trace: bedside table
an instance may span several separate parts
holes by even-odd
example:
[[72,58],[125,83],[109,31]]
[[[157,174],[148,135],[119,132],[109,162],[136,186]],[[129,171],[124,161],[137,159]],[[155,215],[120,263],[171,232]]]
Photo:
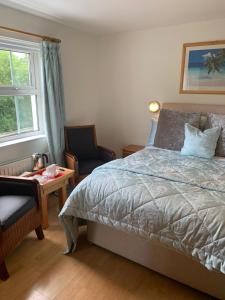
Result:
[[123,158],[132,154],[143,149],[145,147],[141,145],[129,145],[125,147],[122,150],[122,156]]

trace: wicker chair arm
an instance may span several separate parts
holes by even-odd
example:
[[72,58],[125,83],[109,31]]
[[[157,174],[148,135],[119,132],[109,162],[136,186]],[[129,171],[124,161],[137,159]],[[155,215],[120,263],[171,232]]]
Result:
[[76,161],[78,161],[78,158],[75,156],[77,155],[75,155],[71,152],[68,151],[64,151],[64,156],[72,159]]
[[110,161],[116,159],[116,155],[114,151],[101,146],[98,146],[99,152],[102,159],[107,162],[108,161]]
[[14,176],[0,176],[0,182],[7,182],[11,183],[15,182],[20,183],[29,184],[33,185],[32,184],[36,185],[38,182],[37,180],[30,177],[26,177]]
[[66,166],[66,167],[75,171],[74,175],[76,179],[77,178],[79,177],[78,159],[73,153],[66,151],[65,150],[64,155]]

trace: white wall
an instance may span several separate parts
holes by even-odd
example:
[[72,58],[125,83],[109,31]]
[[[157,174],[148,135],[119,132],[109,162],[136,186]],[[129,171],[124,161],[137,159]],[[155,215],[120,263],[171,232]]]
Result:
[[[187,24],[149,30],[109,35],[98,37],[84,33],[45,19],[0,6],[0,17],[2,25],[17,28],[23,30],[56,37],[61,39],[62,60],[65,92],[66,120],[67,124],[86,124],[95,123],[97,127],[98,143],[115,149],[119,155],[121,147],[130,143],[145,144],[149,132],[150,114],[147,107],[149,100],[155,99],[161,102],[188,102],[225,104],[225,97],[221,95],[179,95],[180,68],[183,43],[221,39],[225,39],[225,20]],[[0,148],[0,161],[11,160],[27,156],[36,151],[45,151],[47,142],[43,139],[36,141],[22,144],[16,147],[8,147]]]
[[[0,5],[0,15],[1,25],[35,33],[57,37],[62,40],[61,49],[64,81],[65,95],[66,123],[95,123],[98,108],[97,85],[97,77],[96,75],[97,69],[96,50],[97,40],[95,36],[80,32],[55,22],[51,21],[12,9]],[[27,142],[14,146],[0,147],[0,162],[4,162],[14,160],[28,156],[35,152],[42,152],[47,150],[47,146],[45,138],[39,140]],[[0,35],[9,35],[9,32],[4,31],[0,31]],[[16,37],[27,38],[24,34]],[[9,36],[15,36],[13,33]]]
[[152,99],[162,102],[171,102],[210,103],[225,104],[225,95],[183,95],[179,94],[180,75],[180,69],[183,43],[188,42],[208,41],[219,39],[225,39],[225,20],[219,20],[217,21],[196,23],[134,32],[103,36],[99,40],[98,46],[99,64],[99,84],[101,108],[98,117],[98,122],[100,142],[113,148],[119,153],[122,146],[133,143],[138,144],[145,144],[149,131],[149,125],[151,116],[148,110],[147,103]]

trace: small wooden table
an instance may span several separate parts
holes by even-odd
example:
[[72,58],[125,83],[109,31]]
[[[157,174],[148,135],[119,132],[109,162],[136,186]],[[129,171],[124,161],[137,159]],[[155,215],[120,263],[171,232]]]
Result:
[[122,150],[122,154],[123,158],[134,153],[143,149],[145,147],[141,145],[129,145],[125,147]]
[[[67,186],[69,178],[73,176],[74,175],[74,171],[66,168],[60,167],[59,166],[60,175],[62,172],[62,175],[53,179],[49,179],[48,181],[43,183],[39,183],[40,190],[41,206],[42,227],[44,229],[48,228],[48,195],[54,191],[58,191],[58,196],[59,206],[60,210],[63,206],[67,198]],[[32,174],[28,177],[35,175],[35,173]]]

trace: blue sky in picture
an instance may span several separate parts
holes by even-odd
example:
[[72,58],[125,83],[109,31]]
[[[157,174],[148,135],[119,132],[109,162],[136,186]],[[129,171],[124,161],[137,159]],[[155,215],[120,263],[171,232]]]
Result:
[[191,50],[189,53],[189,57],[188,68],[198,67],[203,67],[204,60],[204,56],[208,54],[210,52],[212,54],[216,54],[222,49],[207,49],[203,50]]

